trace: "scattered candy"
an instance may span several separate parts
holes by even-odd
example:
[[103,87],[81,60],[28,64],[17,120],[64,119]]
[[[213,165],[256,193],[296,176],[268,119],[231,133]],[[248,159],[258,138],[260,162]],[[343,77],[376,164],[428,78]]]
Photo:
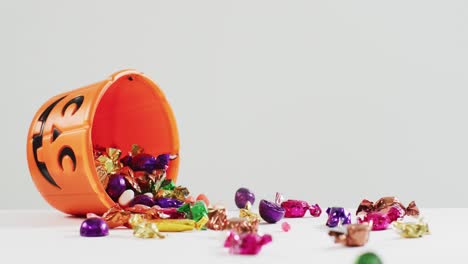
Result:
[[[166,238],[161,232],[182,232],[196,229],[229,230],[224,246],[233,254],[258,254],[262,246],[272,241],[271,235],[258,235],[260,216],[250,210],[256,196],[247,188],[239,188],[235,194],[235,204],[240,209],[238,218],[228,218],[225,208],[214,207],[208,209],[210,202],[205,194],[200,194],[194,199],[186,187],[176,186],[173,181],[165,178],[170,161],[178,157],[178,155],[163,154],[156,156],[145,153],[143,148],[137,145],[132,145],[132,151],[121,159],[121,151],[116,148],[95,148],[94,152],[96,169],[99,179],[110,198],[118,203],[112,207],[101,217],[90,213],[81,226],[80,231],[81,236],[107,236],[110,228],[124,227],[132,228],[135,237],[144,238]],[[421,221],[414,223],[397,221],[407,215],[418,216],[419,210],[414,201],[405,208],[396,197],[384,197],[374,202],[364,199],[360,204],[356,212],[358,224],[351,224],[351,214],[341,207],[329,207],[326,211],[328,217],[326,225],[333,228],[328,235],[335,237],[335,243],[339,243],[352,247],[365,245],[369,238],[369,230],[386,230],[392,222],[394,229],[402,236],[408,238],[420,237],[429,233],[428,224]],[[276,193],[275,203],[262,199],[259,204],[259,212],[262,219],[269,223],[276,223],[284,217],[289,218],[304,217],[308,210],[313,217],[320,217],[322,210],[318,204],[311,205],[301,200],[285,200],[281,193]],[[373,253],[366,253],[358,258],[357,263],[362,264],[381,263],[380,259]],[[289,232],[292,226],[287,222],[282,222],[281,229],[285,232]]]
[[251,233],[239,234],[230,230],[224,244],[224,247],[229,248],[229,252],[232,254],[255,255],[259,253],[262,247],[272,241],[272,236],[267,234],[262,236],[255,233]]
[[367,224],[350,224],[342,226],[338,229],[333,229],[329,231],[329,236],[333,236],[335,239],[335,243],[340,243],[349,247],[354,247],[361,246],[365,245],[368,241],[369,237],[369,233],[371,229],[370,225],[366,223]]
[[289,232],[291,228],[290,224],[287,222],[283,222],[281,225],[282,230],[285,232]]
[[283,218],[285,213],[285,209],[280,206],[280,205],[270,202],[266,200],[261,200],[259,206],[259,211],[260,215],[266,222],[271,223],[275,223],[282,219]]
[[335,227],[339,225],[339,224],[344,225],[350,224],[351,222],[351,213],[347,212],[343,207],[330,207],[325,211],[328,215],[328,219],[326,223],[327,226],[331,227]]
[[418,238],[423,236],[424,235],[430,234],[428,224],[426,223],[420,218],[417,222],[407,222],[397,221],[393,222],[393,226],[398,233],[403,237],[406,238]]
[[367,252],[359,256],[355,262],[355,264],[382,264],[382,260],[375,254],[371,252]]
[[249,189],[242,187],[237,190],[235,194],[235,200],[236,206],[240,209],[245,208],[247,202],[249,202],[253,205],[255,201],[255,195]]
[[96,217],[90,217],[92,218],[88,218],[82,222],[80,229],[80,235],[84,237],[98,237],[107,236],[109,233],[109,228],[107,224],[103,219]]
[[309,211],[312,216],[316,217],[320,216],[322,211],[319,205],[317,204],[313,205],[309,205],[307,202],[299,200],[288,200],[281,203],[281,207],[285,209],[285,216],[283,217],[290,218],[304,217],[306,211]]

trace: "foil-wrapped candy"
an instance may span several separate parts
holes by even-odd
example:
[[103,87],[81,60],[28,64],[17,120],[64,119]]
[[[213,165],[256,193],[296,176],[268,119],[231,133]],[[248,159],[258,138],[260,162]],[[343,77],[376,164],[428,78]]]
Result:
[[371,228],[369,224],[365,223],[366,224],[350,224],[333,229],[329,231],[329,236],[335,237],[335,243],[340,243],[349,247],[354,247],[361,246],[365,245],[368,241]]
[[129,221],[133,229],[133,233],[135,237],[142,238],[165,238],[164,234],[160,233],[158,228],[157,223],[144,219],[141,215],[135,214],[133,215],[132,215]]
[[285,215],[284,217],[288,218],[292,218],[303,217],[308,210],[312,216],[316,217],[320,216],[322,211],[319,205],[317,204],[313,205],[309,205],[306,201],[296,200],[289,199],[281,203],[281,208],[282,206],[285,210]]
[[240,234],[249,233],[257,233],[258,229],[259,220],[258,219],[238,218],[231,218],[227,220],[226,229],[230,230],[234,230],[235,232]]
[[246,218],[250,220],[251,221],[255,221],[255,220],[259,221],[260,220],[260,216],[257,214],[251,211],[251,205],[250,201],[247,201],[245,207],[246,208],[240,209],[239,213],[239,217],[242,218]]
[[335,227],[339,225],[346,225],[351,223],[351,213],[350,213],[342,207],[331,207],[327,208],[326,213],[328,214],[328,218],[326,224],[329,227]]
[[388,197],[384,197],[379,199],[375,203],[366,199],[363,200],[358,207],[356,214],[358,217],[358,222],[361,223],[366,223],[364,222],[372,223],[372,230],[384,230],[388,228],[391,223],[399,219],[402,219],[405,215],[414,216],[419,215],[419,210],[414,201],[413,201],[405,208],[403,204],[396,197],[390,196]]
[[209,220],[206,225],[207,228],[213,230],[223,230],[226,228],[227,222],[227,216],[226,209],[224,208],[209,208],[208,212],[208,216]]
[[239,234],[234,231],[230,231],[224,243],[224,247],[229,248],[229,252],[232,254],[253,255],[258,254],[263,246],[271,242],[272,242],[272,236],[268,234],[264,235],[260,235],[255,233],[249,233]]
[[410,202],[410,204],[406,207],[400,202],[398,198],[393,196],[388,197],[383,197],[376,201],[375,203],[366,199],[363,199],[357,209],[356,214],[357,216],[368,214],[366,213],[373,212],[388,213],[393,208],[390,215],[392,222],[407,215],[412,216],[419,216],[419,210],[414,201]]
[[393,226],[394,228],[402,237],[407,238],[418,238],[423,236],[424,235],[430,234],[428,223],[425,223],[421,217],[417,222],[409,222],[397,221],[393,222]]

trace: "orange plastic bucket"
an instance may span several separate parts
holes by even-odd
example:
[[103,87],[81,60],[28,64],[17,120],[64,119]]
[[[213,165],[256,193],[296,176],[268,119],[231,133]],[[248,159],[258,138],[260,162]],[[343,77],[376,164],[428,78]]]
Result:
[[[141,73],[133,70],[125,70],[116,73],[105,80],[55,96],[48,101],[38,110],[33,119],[29,130],[27,142],[27,156],[29,169],[33,180],[38,190],[48,203],[62,212],[75,215],[81,215],[91,212],[101,214],[115,203],[107,194],[99,180],[95,166],[93,146],[118,147],[126,154],[130,149],[132,144],[140,144],[148,154],[157,155],[165,153],[179,154],[179,141],[176,123],[172,110],[160,88],[151,80]],[[180,157],[170,161],[167,178],[176,181]]]

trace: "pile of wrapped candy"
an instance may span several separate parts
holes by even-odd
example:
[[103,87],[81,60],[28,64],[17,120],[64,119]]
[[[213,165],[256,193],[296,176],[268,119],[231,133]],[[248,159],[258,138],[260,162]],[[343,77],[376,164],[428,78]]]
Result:
[[[319,217],[323,211],[319,205],[300,200],[286,199],[278,192],[274,201],[260,200],[259,205],[259,215],[250,210],[255,201],[255,194],[246,188],[239,188],[235,194],[235,202],[239,209],[239,216],[229,218],[224,207],[212,207],[206,195],[200,194],[194,200],[186,187],[178,186],[171,180],[165,178],[170,161],[177,158],[177,155],[164,154],[155,156],[145,153],[143,148],[134,144],[130,153],[122,157],[122,152],[116,148],[95,148],[96,169],[107,194],[115,201],[115,205],[101,216],[90,213],[81,225],[80,234],[87,237],[105,236],[109,234],[109,229],[118,228],[131,228],[135,237],[142,238],[166,238],[165,232],[178,232],[194,230],[225,230],[229,232],[223,245],[233,254],[257,254],[265,244],[272,242],[272,235],[259,233],[258,226],[262,218],[266,223],[274,224],[285,218],[293,218],[304,217],[308,211],[312,217]],[[406,207],[395,197],[384,197],[374,202],[364,199],[359,205],[356,212],[357,221],[353,224],[351,214],[344,207],[329,207],[326,211],[328,216],[325,225],[329,227],[329,235],[335,238],[335,242],[350,246],[362,246],[367,243],[370,231],[385,230],[392,226],[402,237],[409,238],[420,237],[429,233],[428,225],[420,218],[415,222],[402,221],[405,216],[417,217],[420,213],[414,201]],[[282,231],[288,232],[292,227],[286,221],[281,224]]]

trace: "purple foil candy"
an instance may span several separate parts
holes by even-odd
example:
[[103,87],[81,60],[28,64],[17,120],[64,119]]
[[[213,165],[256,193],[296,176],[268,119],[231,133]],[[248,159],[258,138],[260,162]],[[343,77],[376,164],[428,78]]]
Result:
[[106,221],[101,218],[96,217],[92,217],[83,221],[80,228],[80,235],[84,237],[98,237],[107,236],[109,233],[109,228],[106,222]]
[[128,156],[126,156],[121,159],[120,158],[120,162],[124,165],[122,166],[127,166],[131,167],[132,160],[132,156],[126,155]]
[[169,198],[159,198],[155,200],[155,204],[161,207],[162,208],[178,208],[183,205],[183,202],[177,199]]
[[339,224],[343,225],[350,224],[351,222],[351,214],[348,212],[342,207],[330,207],[325,211],[328,215],[328,219],[326,223],[327,226],[331,227],[335,227],[339,225]]
[[259,206],[259,211],[260,215],[266,222],[271,223],[275,223],[282,219],[284,217],[285,213],[285,209],[283,208],[279,205],[265,200],[261,200]]
[[125,179],[122,175],[118,174],[117,174],[110,176],[106,191],[111,198],[115,201],[119,200],[118,199],[121,195],[126,189],[126,183]]
[[242,187],[237,190],[235,194],[235,200],[236,206],[240,209],[244,209],[248,201],[251,205],[253,205],[255,200],[255,195],[249,189],[245,188]]
[[151,173],[156,169],[157,163],[157,159],[153,156],[148,154],[142,153],[143,154],[138,154],[132,158],[131,167],[134,171],[145,171],[149,173]]
[[143,195],[138,195],[133,198],[129,203],[128,207],[132,207],[137,204],[140,204],[145,205],[151,207],[154,205],[154,202],[152,198],[146,195],[142,194]]
[[162,154],[158,156],[157,156],[155,165],[155,169],[166,169],[169,163],[170,159],[170,155],[168,154]]

